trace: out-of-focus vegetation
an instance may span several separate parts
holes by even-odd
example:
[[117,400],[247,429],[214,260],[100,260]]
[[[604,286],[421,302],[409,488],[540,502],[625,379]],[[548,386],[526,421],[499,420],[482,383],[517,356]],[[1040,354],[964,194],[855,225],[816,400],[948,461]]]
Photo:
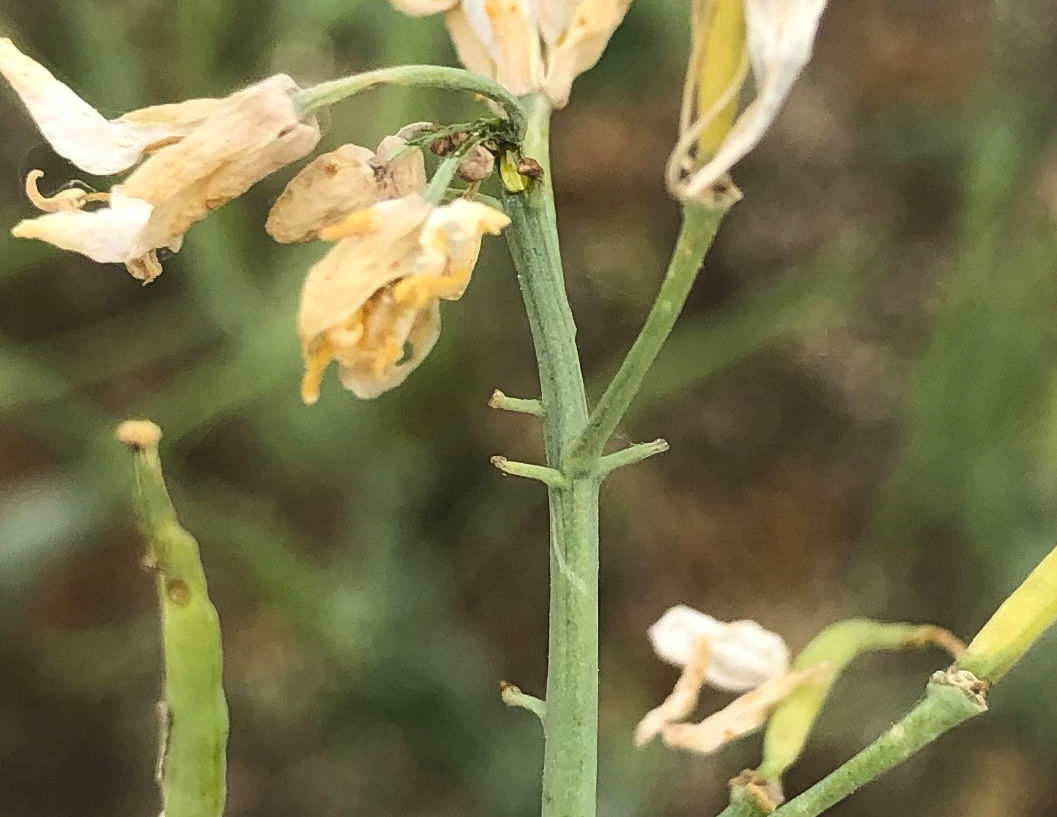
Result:
[[[184,521],[200,541],[224,627],[232,727],[229,815],[527,816],[536,812],[541,736],[531,717],[500,705],[495,684],[502,677],[541,693],[545,671],[546,513],[541,491],[491,470],[487,455],[539,456],[532,418],[492,413],[484,405],[493,387],[529,396],[536,386],[527,328],[503,243],[493,240],[464,300],[447,308],[440,346],[401,390],[363,404],[329,381],[319,406],[302,407],[293,316],[302,273],[322,248],[273,246],[263,232],[264,214],[285,180],[280,174],[194,228],[159,280],[144,290],[124,273],[35,243],[0,240],[0,813],[56,817],[128,817],[152,812],[159,658],[151,582],[139,571],[122,455],[109,436],[123,417],[148,415],[166,430],[168,476]],[[1057,538],[1057,11],[1048,0],[841,0],[825,16],[816,58],[766,143],[737,170],[745,198],[728,219],[687,311],[624,433],[634,440],[666,435],[673,451],[612,478],[603,495],[601,815],[675,817],[715,813],[726,800],[725,780],[758,759],[758,739],[705,759],[630,746],[633,723],[670,688],[673,673],[650,656],[644,629],[670,603],[687,602],[723,618],[754,617],[800,647],[825,624],[850,615],[936,621],[968,637]],[[106,111],[213,94],[281,70],[306,83],[385,64],[454,60],[439,19],[405,19],[380,0],[179,0],[0,0],[0,29]],[[556,119],[556,180],[564,245],[586,367],[599,383],[636,332],[665,264],[679,214],[663,191],[662,168],[674,134],[688,26],[682,0],[638,0],[601,65],[577,84],[572,105]],[[993,711],[834,811],[843,815],[1056,815],[1057,639],[1043,641],[994,696]],[[799,791],[879,732],[914,700],[941,655],[869,657],[843,676],[803,759],[786,780]],[[461,121],[469,104],[449,95],[387,90],[342,105],[330,115],[326,148],[348,140],[370,145],[410,120]],[[72,173],[51,155],[11,93],[1,93],[0,225],[30,212],[19,191],[26,170],[42,166],[54,180]]]

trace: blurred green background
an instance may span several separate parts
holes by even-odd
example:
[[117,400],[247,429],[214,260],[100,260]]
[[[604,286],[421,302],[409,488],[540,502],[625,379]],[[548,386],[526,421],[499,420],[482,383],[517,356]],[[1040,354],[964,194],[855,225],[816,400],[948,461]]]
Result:
[[[534,421],[484,407],[493,387],[528,397],[537,384],[525,320],[504,244],[492,239],[465,299],[446,306],[440,346],[404,387],[371,403],[358,402],[329,379],[319,406],[299,403],[300,358],[292,321],[301,277],[322,246],[276,247],[263,234],[263,218],[292,167],[195,227],[158,282],[142,289],[123,270],[0,236],[0,815],[136,817],[155,812],[154,765],[159,664],[151,580],[137,568],[142,544],[130,521],[126,456],[109,438],[119,419],[147,415],[164,427],[167,474],[185,523],[199,538],[224,627],[232,724],[229,815],[368,815],[528,817],[537,811],[541,734],[530,717],[499,704],[498,678],[539,694],[545,678],[546,506],[537,486],[497,475],[487,456],[539,457]],[[770,136],[735,174],[746,196],[727,220],[688,309],[621,435],[632,440],[668,437],[673,451],[614,477],[603,490],[601,816],[685,817],[714,814],[726,800],[725,780],[758,760],[758,737],[706,758],[630,746],[634,722],[667,693],[675,675],[651,656],[644,630],[667,606],[684,601],[723,618],[752,617],[783,633],[796,650],[825,624],[850,615],[935,621],[969,637],[1057,537],[1057,10],[1051,0],[840,0],[825,15],[816,57]],[[387,64],[454,60],[440,19],[405,19],[380,0],[0,0],[0,29],[108,113],[191,96],[216,95],[279,70],[307,83]],[[684,0],[637,0],[600,67],[578,81],[572,104],[555,122],[555,176],[570,290],[594,394],[636,332],[660,278],[679,220],[661,178],[674,133],[688,30]],[[994,694],[992,711],[835,810],[836,815],[1057,815],[1057,640],[1048,637]],[[933,653],[865,658],[843,679],[787,789],[799,792],[902,714],[944,656]],[[450,95],[387,90],[344,104],[330,115],[324,147],[376,141],[410,120],[462,121],[473,106]],[[0,92],[0,223],[9,225],[31,212],[19,189],[27,169],[43,166],[53,180],[69,177],[8,91]],[[727,700],[709,694],[702,712]]]

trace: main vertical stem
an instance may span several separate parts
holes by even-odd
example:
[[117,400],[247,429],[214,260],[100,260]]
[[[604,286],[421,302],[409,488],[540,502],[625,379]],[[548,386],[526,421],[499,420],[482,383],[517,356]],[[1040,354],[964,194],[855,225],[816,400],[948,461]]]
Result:
[[[550,488],[550,603],[542,803],[542,817],[594,817],[596,810],[598,692],[598,479],[594,476],[569,477],[567,488]],[[584,430],[588,414],[582,374],[575,340],[576,330],[566,293],[559,248],[549,162],[549,105],[541,95],[523,99],[530,119],[523,152],[541,163],[546,173],[542,181],[532,183],[526,192],[507,194],[504,201],[513,223],[507,234],[529,320],[540,375],[544,430],[548,464],[559,469],[570,442]]]

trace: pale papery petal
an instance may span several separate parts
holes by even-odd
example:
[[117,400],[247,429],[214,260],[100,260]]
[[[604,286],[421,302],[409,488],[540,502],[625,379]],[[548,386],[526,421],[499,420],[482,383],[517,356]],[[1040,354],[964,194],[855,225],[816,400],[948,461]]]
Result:
[[213,115],[181,141],[158,151],[132,173],[115,191],[150,202],[155,208],[148,229],[148,238],[154,246],[167,246],[180,237],[194,224],[231,199],[244,193],[257,182],[282,167],[308,154],[319,141],[320,131],[314,120],[303,122],[291,96],[299,88],[288,76],[277,75],[229,96]]
[[398,10],[406,14],[413,16],[425,16],[446,11],[456,6],[459,0],[390,0],[391,4]]
[[667,746],[708,755],[730,742],[757,730],[765,723],[776,706],[801,685],[827,677],[833,671],[826,663],[811,668],[791,671],[772,679],[741,696],[724,708],[696,724],[678,723],[665,725],[660,731]]
[[333,151],[319,155],[294,176],[271,208],[265,226],[267,233],[276,241],[282,243],[297,243],[313,239],[320,229],[330,225],[352,212],[366,208],[385,198],[385,188],[380,184],[370,163],[375,155],[370,149],[347,143]]
[[683,198],[700,198],[760,142],[774,121],[798,78],[810,60],[821,16],[826,6],[826,0],[746,0],[745,6],[748,46],[757,88],[756,96],[741,114],[713,157],[686,182]]
[[143,236],[154,209],[150,203],[114,192],[111,196],[109,206],[92,211],[81,210],[57,212],[22,221],[12,229],[12,236],[42,240],[65,250],[80,253],[99,263],[124,263],[133,261],[147,254],[153,249]]
[[419,148],[407,148],[407,142],[399,135],[386,136],[380,143],[376,151],[377,160],[375,169],[386,192],[387,197],[394,198],[423,193],[428,185],[423,154]]
[[[430,204],[417,195],[383,202],[348,216],[342,223],[331,228],[335,233],[344,229],[344,235],[323,259],[310,269],[303,286],[298,317],[298,331],[304,349],[310,347],[318,337],[329,329],[347,323],[376,291],[407,274],[404,264],[408,256],[417,250],[421,226],[432,209]],[[326,239],[329,233],[323,230],[321,237]]]
[[563,108],[568,102],[574,80],[581,74],[593,67],[600,59],[610,39],[623,20],[632,0],[582,0],[577,7],[561,39],[551,51],[548,58],[545,91],[555,108]]
[[356,365],[340,365],[339,377],[343,386],[361,399],[372,399],[402,384],[413,371],[424,361],[439,339],[441,324],[439,302],[435,301],[413,315],[413,322],[406,335],[405,343],[409,350],[407,358],[387,368],[378,376],[368,366]]
[[583,0],[540,0],[539,19],[539,25],[542,36],[549,49],[553,49],[567,30],[574,15]]
[[219,101],[215,100],[193,100],[179,104],[158,106],[131,113],[112,121],[108,120],[42,65],[20,51],[9,38],[0,40],[0,72],[19,96],[44,136],[57,153],[88,173],[108,175],[124,171],[139,161],[147,148],[185,135],[198,125]]
[[495,63],[487,45],[480,37],[461,6],[457,6],[447,13],[445,17],[446,26],[460,61],[468,70],[491,78],[495,78]]
[[470,24],[494,63],[495,79],[515,95],[523,95],[539,90],[543,83],[543,64],[534,5],[528,0],[463,0],[461,6]]
[[788,647],[780,636],[749,620],[724,623],[691,608],[681,605],[668,610],[649,630],[648,634],[655,651],[661,659],[678,666],[683,666],[695,655],[700,641],[706,641],[710,647],[711,655],[705,681],[710,685],[723,691],[739,692],[751,689],[785,672],[789,667],[790,655]]

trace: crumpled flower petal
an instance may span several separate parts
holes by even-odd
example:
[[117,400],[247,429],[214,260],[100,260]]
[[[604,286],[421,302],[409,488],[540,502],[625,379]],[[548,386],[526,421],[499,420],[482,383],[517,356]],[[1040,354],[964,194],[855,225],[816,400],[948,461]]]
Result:
[[711,653],[706,679],[707,684],[724,691],[739,692],[752,688],[787,671],[790,660],[790,652],[784,641],[779,635],[765,629],[755,622],[747,620],[725,623],[684,605],[680,605],[667,610],[658,621],[649,628],[648,634],[654,650],[661,659],[676,666],[685,666],[695,653],[699,642],[707,640]]
[[660,729],[663,740],[668,746],[704,754],[712,753],[729,742],[755,731],[764,725],[776,706],[803,684],[825,677],[832,670],[825,663],[807,669],[791,671],[771,679],[736,699],[723,709],[709,716],[699,723],[669,723]]
[[154,247],[169,246],[175,238],[181,237],[192,225],[278,169],[308,154],[319,141],[320,133],[315,121],[302,122],[292,98],[298,87],[287,75],[276,75],[229,96],[221,107],[200,126],[179,142],[155,153],[114,190],[150,202],[155,209],[147,229],[147,241]]
[[198,99],[176,104],[156,106],[127,114],[114,120],[108,120],[43,66],[20,51],[9,38],[1,38],[0,43],[0,72],[19,96],[42,133],[57,153],[88,173],[108,175],[124,171],[139,161],[148,149],[186,135],[217,109],[220,100]]
[[543,83],[543,65],[538,32],[538,25],[532,0],[462,0],[461,7],[474,31],[490,56],[495,67],[495,79],[516,95],[524,95],[540,89]]
[[757,91],[755,97],[738,118],[717,151],[704,165],[691,174],[678,194],[682,198],[695,199],[701,197],[759,143],[777,116],[795,82],[810,60],[817,31],[827,0],[745,0],[747,43]]
[[631,0],[582,0],[566,23],[567,27],[560,38],[555,40],[549,53],[546,79],[544,90],[556,108],[563,108],[568,102],[574,80],[581,74],[594,67],[601,58],[610,39],[623,20],[631,4]]
[[319,238],[338,241],[332,250],[310,270],[303,289],[298,326],[306,367],[302,385],[302,399],[310,405],[318,400],[321,381],[331,362],[338,362],[342,384],[360,398],[370,399],[400,384],[422,362],[434,345],[440,332],[439,300],[457,300],[468,285],[484,233],[496,233],[510,222],[505,214],[479,203],[461,200],[436,207],[417,194],[376,203],[318,231]]
[[124,263],[147,254],[153,249],[144,240],[145,229],[150,220],[154,207],[148,202],[116,192],[111,195],[109,206],[93,211],[76,210],[55,212],[22,221],[12,229],[12,236],[42,240],[62,249],[79,253],[99,263]]
[[424,191],[426,184],[425,168],[421,149],[407,149],[407,143],[399,137],[391,136],[383,140],[377,152],[352,144],[346,144],[333,151],[320,155],[302,169],[288,184],[271,209],[265,227],[270,237],[281,243],[300,243],[316,237],[320,230],[338,222],[350,213],[367,208],[383,200],[397,198]]
[[435,0],[390,0],[395,7],[416,17],[445,10],[447,27],[460,61],[470,70],[491,77],[518,96],[544,90],[555,107],[561,108],[567,103],[572,83],[576,77],[596,64],[613,33],[625,16],[631,0]]

